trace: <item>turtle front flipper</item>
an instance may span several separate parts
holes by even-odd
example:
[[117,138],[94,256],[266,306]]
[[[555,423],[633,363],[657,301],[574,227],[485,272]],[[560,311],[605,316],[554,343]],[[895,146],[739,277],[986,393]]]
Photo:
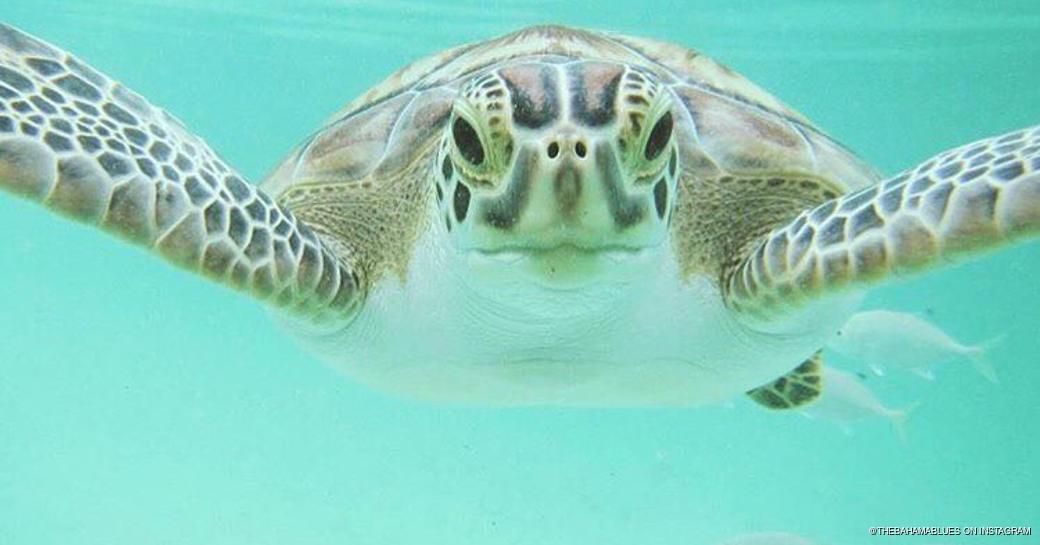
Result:
[[362,298],[357,270],[348,262],[349,248],[331,247],[294,215],[243,179],[198,138],[167,113],[63,51],[5,25],[0,25],[0,187],[76,220],[87,223],[154,250],[169,261],[283,307],[314,317],[348,314]]
[[747,395],[756,402],[768,408],[779,410],[797,408],[812,402],[818,398],[822,391],[822,355],[819,350],[811,357],[787,374],[766,385],[748,391]]
[[828,201],[798,215],[795,219],[769,233],[737,267],[722,279],[729,303],[738,309],[754,311],[801,302],[847,286],[880,280],[895,274],[924,269],[967,254],[993,249],[1040,232],[1040,126],[982,140],[940,154],[912,169],[879,184]]

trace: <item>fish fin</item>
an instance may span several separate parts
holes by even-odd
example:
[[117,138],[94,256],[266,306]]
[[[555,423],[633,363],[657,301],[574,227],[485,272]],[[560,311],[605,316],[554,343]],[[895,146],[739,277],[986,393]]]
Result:
[[790,372],[770,383],[748,391],[747,395],[754,401],[770,409],[785,410],[803,406],[810,403],[819,397],[822,391],[823,382],[822,371],[822,351],[819,351]]
[[909,417],[921,406],[921,401],[917,401],[902,409],[890,411],[888,415],[892,426],[901,444],[905,445],[908,443],[907,424]]
[[967,348],[965,354],[969,361],[979,374],[994,384],[1000,383],[995,370],[987,355],[991,349],[1000,344],[1006,339],[1006,334],[1002,334]]
[[915,374],[926,380],[933,381],[935,380],[935,376],[933,371],[928,368],[916,368],[911,370]]

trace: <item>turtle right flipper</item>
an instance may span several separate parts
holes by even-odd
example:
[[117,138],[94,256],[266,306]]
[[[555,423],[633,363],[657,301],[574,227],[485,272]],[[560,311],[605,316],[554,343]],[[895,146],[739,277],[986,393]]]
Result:
[[164,111],[65,52],[6,25],[0,24],[0,187],[71,218],[95,226],[153,250],[175,264],[250,293],[273,304],[313,317],[350,313],[362,298],[361,280],[347,248],[331,248],[317,233],[230,168],[202,141]]
[[904,272],[920,270],[969,253],[993,249],[1040,232],[1040,125],[972,143],[937,155],[917,167],[874,186],[833,199],[804,212],[785,225],[775,229],[723,280],[729,303],[737,308],[754,311],[804,301],[844,287],[875,281]]

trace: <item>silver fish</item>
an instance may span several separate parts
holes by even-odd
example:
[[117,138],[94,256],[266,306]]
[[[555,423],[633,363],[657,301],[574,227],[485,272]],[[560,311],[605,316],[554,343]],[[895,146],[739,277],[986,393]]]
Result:
[[905,442],[906,436],[906,421],[916,405],[903,409],[895,409],[887,407],[854,374],[829,366],[823,368],[823,391],[819,398],[805,407],[801,412],[807,416],[827,420],[835,423],[847,433],[851,433],[851,424],[870,417],[882,417],[889,420],[898,436]]
[[973,346],[962,344],[928,321],[908,313],[880,310],[870,310],[853,315],[826,347],[848,358],[857,360],[867,365],[879,376],[892,369],[911,371],[929,380],[935,379],[931,369],[937,364],[957,360],[969,362],[984,377],[995,384],[998,380],[995,371],[987,357],[987,350],[1001,340],[1002,336]]

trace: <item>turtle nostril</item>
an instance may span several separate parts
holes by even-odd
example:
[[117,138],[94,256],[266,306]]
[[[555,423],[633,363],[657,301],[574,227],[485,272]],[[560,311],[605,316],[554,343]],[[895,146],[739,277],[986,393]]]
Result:
[[587,149],[585,144],[581,140],[575,144],[575,151],[576,155],[580,158],[584,158],[587,153]]
[[547,150],[547,154],[550,159],[553,159],[557,157],[559,153],[559,146],[557,142],[553,142],[549,144]]

